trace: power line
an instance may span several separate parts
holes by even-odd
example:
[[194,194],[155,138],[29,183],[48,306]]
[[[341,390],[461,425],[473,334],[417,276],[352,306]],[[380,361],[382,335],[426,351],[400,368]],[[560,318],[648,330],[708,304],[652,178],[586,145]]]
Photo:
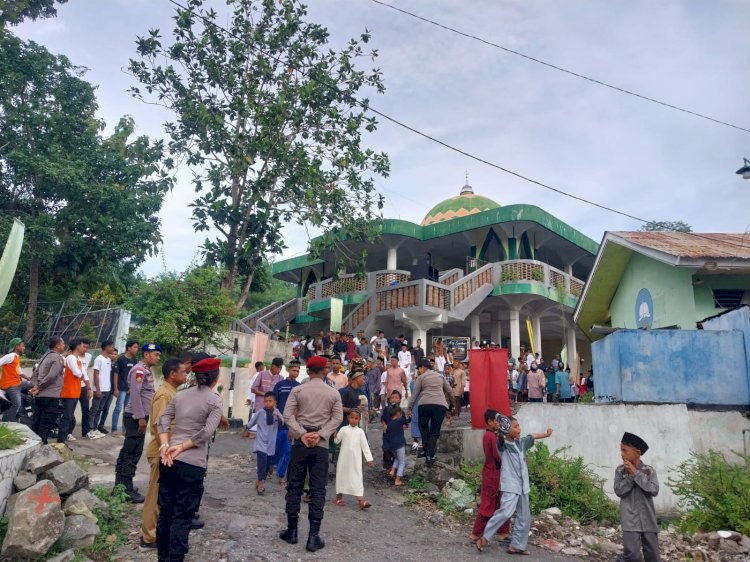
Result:
[[750,133],[750,129],[720,120],[692,110],[687,109],[611,84],[547,62],[472,34],[465,32],[379,0],[370,0],[376,4],[385,7],[446,30],[477,41],[487,45],[545,66],[610,89],[632,96],[709,121],[745,132]]
[[[551,186],[475,155],[421,131],[394,118],[374,108],[368,103],[363,102],[353,96],[348,95],[349,101],[360,107],[365,111],[369,111],[396,125],[466,157],[548,190],[581,202],[634,220],[646,224],[653,221],[648,220],[584,198]],[[176,0],[166,0],[190,14],[201,19],[206,25],[210,25],[228,35],[237,39],[245,41],[245,39],[237,36],[227,29],[217,24],[210,19],[181,4]],[[269,58],[286,66],[290,65],[287,61],[268,53],[250,42],[246,42],[249,48]],[[305,74],[310,80],[330,89],[334,89],[340,94],[340,90],[334,86],[318,79],[310,74]],[[690,232],[691,235],[713,242],[714,239]],[[745,247],[729,242],[725,242],[738,247]]]

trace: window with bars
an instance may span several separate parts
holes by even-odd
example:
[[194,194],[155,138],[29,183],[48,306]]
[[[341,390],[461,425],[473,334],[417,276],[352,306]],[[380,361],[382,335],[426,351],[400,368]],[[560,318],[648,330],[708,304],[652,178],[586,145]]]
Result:
[[739,289],[741,290],[727,289],[713,289],[713,297],[715,305],[718,308],[730,309],[738,307],[742,302],[745,290]]

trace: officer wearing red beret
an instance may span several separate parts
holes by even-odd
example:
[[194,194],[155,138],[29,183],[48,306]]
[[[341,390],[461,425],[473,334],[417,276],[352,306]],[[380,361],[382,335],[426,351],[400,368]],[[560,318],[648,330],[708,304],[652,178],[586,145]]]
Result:
[[340,423],[343,413],[341,398],[338,392],[326,384],[325,379],[327,360],[319,356],[314,356],[307,361],[306,366],[309,377],[308,382],[292,389],[284,409],[284,420],[290,436],[294,439],[291,454],[286,497],[287,529],[280,534],[280,538],[291,544],[298,543],[298,524],[303,488],[306,478],[309,474],[310,494],[311,499],[308,514],[310,528],[306,548],[311,553],[323,548],[325,544],[319,534],[324,512],[328,467],[328,441]]

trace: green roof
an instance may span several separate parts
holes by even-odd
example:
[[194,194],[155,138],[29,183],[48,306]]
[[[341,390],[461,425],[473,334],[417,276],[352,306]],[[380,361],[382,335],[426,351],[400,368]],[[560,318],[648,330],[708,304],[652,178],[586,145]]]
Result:
[[433,207],[426,215],[421,224],[424,226],[436,223],[463,217],[492,209],[498,208],[501,206],[489,198],[471,193],[466,193],[444,200]]
[[[535,223],[593,255],[597,254],[599,246],[596,242],[574,228],[538,207],[525,204],[519,204],[500,207],[461,217],[424,226],[400,219],[383,219],[381,235],[397,235],[424,241],[444,237],[449,235],[473,230],[497,224],[518,221],[527,221]],[[323,263],[321,260],[311,260],[305,255],[272,263],[272,275],[300,269],[306,266]]]

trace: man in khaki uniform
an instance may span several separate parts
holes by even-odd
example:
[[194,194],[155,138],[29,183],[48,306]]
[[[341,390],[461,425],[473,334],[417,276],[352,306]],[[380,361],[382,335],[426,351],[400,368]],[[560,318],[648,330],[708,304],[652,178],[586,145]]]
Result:
[[149,418],[149,430],[152,438],[146,449],[146,455],[150,465],[150,477],[148,489],[143,508],[142,533],[140,544],[142,548],[156,548],[156,529],[159,513],[158,500],[160,456],[157,422],[177,393],[177,388],[186,382],[186,367],[179,359],[171,358],[164,363],[162,370],[164,381],[157,390],[152,400]]

